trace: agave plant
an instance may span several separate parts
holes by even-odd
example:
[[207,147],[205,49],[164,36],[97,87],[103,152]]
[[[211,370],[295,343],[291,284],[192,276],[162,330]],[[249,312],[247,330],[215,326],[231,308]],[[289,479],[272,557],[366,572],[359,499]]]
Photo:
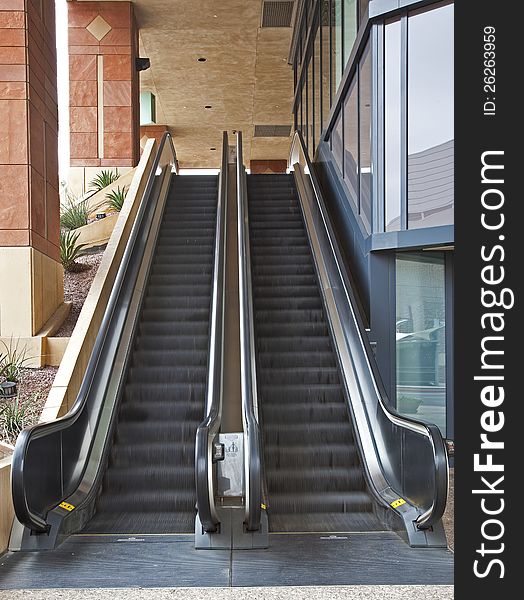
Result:
[[68,194],[65,203],[61,205],[60,214],[60,223],[61,227],[68,230],[73,230],[88,224],[88,217],[90,212],[87,199],[78,201],[74,195]]
[[20,370],[26,362],[30,359],[27,355],[27,350],[25,346],[21,349],[18,348],[19,340],[15,341],[11,338],[8,346],[4,340],[2,340],[0,342],[5,348],[5,354],[0,355],[0,377],[4,377],[7,382],[18,383],[20,376]]
[[[27,424],[29,419],[31,418],[32,406],[31,400],[21,400],[17,395],[13,401],[6,404],[0,407],[0,425],[3,431],[4,437],[8,439],[11,443],[14,443],[18,435]],[[35,401],[38,395],[35,395],[34,399]]]
[[82,251],[86,244],[77,244],[77,241],[80,234],[72,231],[60,231],[60,251],[61,261],[64,268],[67,271],[73,272],[78,270],[79,266],[75,261],[82,253]]
[[106,194],[106,203],[108,207],[118,212],[122,209],[123,204],[127,194],[127,189],[125,186],[122,188],[118,187],[112,190]]
[[95,176],[93,180],[90,183],[91,188],[98,192],[116,181],[119,177],[118,168],[114,171],[110,170],[103,170]]

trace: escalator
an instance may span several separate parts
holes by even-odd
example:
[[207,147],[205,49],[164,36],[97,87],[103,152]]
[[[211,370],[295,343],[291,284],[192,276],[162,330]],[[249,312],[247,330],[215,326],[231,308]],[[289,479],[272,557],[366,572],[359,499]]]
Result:
[[258,392],[264,438],[266,473],[269,497],[269,522],[271,531],[355,531],[383,529],[373,510],[373,504],[367,489],[340,378],[337,360],[324,311],[313,260],[292,175],[249,175],[247,179],[251,249]]
[[[219,270],[225,239],[223,216],[228,147],[225,135],[221,176],[179,176],[175,150],[169,133],[164,135],[155,156],[143,164],[142,182],[136,189],[136,213],[128,218],[131,204],[121,212],[131,223],[122,256],[113,259],[116,271],[87,366],[81,366],[84,377],[70,412],[55,421],[31,426],[20,433],[13,456],[12,471],[13,501],[17,518],[12,529],[10,547],[14,550],[54,549],[73,534],[190,534],[194,532],[197,498],[195,487],[195,437],[217,392],[209,382],[210,347],[216,355],[216,298],[223,294]],[[108,251],[116,255],[118,245],[110,241]]]
[[174,177],[166,203],[135,338],[113,443],[94,518],[88,524],[85,533],[189,533],[194,529],[196,495],[194,481],[195,433],[204,413],[204,406],[209,338],[209,323],[217,199],[217,177],[211,176]]

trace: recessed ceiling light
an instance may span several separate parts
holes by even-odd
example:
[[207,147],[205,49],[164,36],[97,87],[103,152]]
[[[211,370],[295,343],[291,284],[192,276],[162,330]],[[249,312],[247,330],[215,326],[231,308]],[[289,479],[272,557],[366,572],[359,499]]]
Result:
[[200,57],[196,60],[198,60],[198,62],[205,62],[208,60],[204,57]]
[[213,107],[210,105],[205,105],[204,108],[206,109],[210,109]]
[[216,14],[213,15],[214,18],[218,18],[218,15]]
[[183,106],[183,109],[187,109],[187,106]]

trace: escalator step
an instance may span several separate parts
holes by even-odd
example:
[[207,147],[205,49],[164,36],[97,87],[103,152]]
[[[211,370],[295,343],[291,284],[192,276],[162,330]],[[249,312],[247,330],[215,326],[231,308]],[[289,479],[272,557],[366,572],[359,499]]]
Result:
[[365,484],[364,476],[360,468],[355,466],[348,468],[323,468],[311,469],[306,473],[292,469],[280,469],[269,474],[268,481],[270,488],[281,490],[285,493],[286,490],[304,493],[329,492],[340,492],[363,491]]
[[166,405],[176,402],[204,403],[205,383],[165,383],[141,382],[139,383],[128,383],[125,388],[125,398],[132,402],[145,402],[162,400]]
[[137,402],[125,401],[122,405],[120,413],[120,419],[127,421],[134,421],[138,422],[147,421],[159,421],[163,420],[170,421],[174,420],[181,421],[198,421],[202,416],[202,401],[190,403],[186,402],[174,401],[170,394],[170,403],[166,404],[165,397],[159,396],[157,400],[150,400],[146,402]]
[[263,431],[265,461],[269,498],[269,522],[271,531],[342,531],[379,529],[379,523],[375,516],[355,441],[336,356],[331,340],[307,235],[292,176],[285,175],[261,176],[251,174],[248,178],[248,196],[258,395]]
[[161,367],[132,366],[129,370],[128,382],[133,383],[147,382],[147,386],[151,383],[197,383],[206,381],[206,375],[207,371],[206,367],[172,367],[168,369]]
[[159,349],[153,350],[135,350],[133,357],[133,364],[140,366],[149,366],[182,367],[207,366],[207,350],[197,351],[177,350]]
[[341,467],[348,468],[359,465],[358,457],[355,447],[351,444],[344,443],[340,444],[331,444],[327,447],[320,443],[316,444],[312,443],[307,446],[291,445],[265,445],[265,466],[270,477],[272,470],[292,468],[297,470],[297,472],[306,473],[311,469],[316,468],[328,468]]
[[211,283],[213,272],[218,179],[214,176],[183,177],[176,176],[171,185],[144,294],[144,301],[138,320],[137,332],[132,346],[113,443],[94,517],[83,531],[91,533],[190,533],[194,531],[196,497],[194,481],[195,435],[204,413],[209,337],[209,317],[211,301]]
[[[194,444],[181,442],[143,443],[137,442],[131,445],[126,446],[119,444],[114,445],[111,452],[110,468],[126,467],[144,466],[164,464],[174,465],[184,465],[194,467],[194,457],[195,449]],[[103,491],[110,492],[103,487]]]
[[138,350],[155,349],[161,348],[165,350],[184,350],[188,351],[193,350],[208,350],[208,335],[174,335],[176,336],[162,335],[160,340],[158,336],[152,335],[138,335],[136,342],[136,347]]
[[149,420],[143,422],[129,421],[124,419],[119,422],[119,425],[116,440],[117,444],[131,445],[135,439],[140,439],[142,443],[161,442],[188,441],[192,440],[195,436],[196,430],[201,420],[190,421],[186,420],[181,422],[176,421],[170,422],[166,420],[155,421]]
[[293,492],[287,493],[282,493],[276,492],[271,495],[270,505],[271,509],[280,513],[315,512],[339,512],[343,513],[348,512],[366,512],[372,510],[372,504],[369,496],[366,492],[357,491],[353,492],[322,492],[315,493],[303,492],[299,494]]
[[[275,423],[264,418],[264,438],[267,445],[277,445],[281,443],[288,445],[307,445],[312,442],[326,444],[326,448],[330,444],[351,443],[353,439],[351,428],[347,419],[342,423],[336,422],[332,423],[314,422],[314,429],[310,423],[301,422],[297,423],[294,420],[290,423]],[[266,409],[263,413],[270,412],[270,409]]]

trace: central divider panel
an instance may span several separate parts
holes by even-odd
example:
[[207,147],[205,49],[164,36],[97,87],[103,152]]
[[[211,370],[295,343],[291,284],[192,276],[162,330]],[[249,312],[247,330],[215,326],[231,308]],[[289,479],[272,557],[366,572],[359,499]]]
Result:
[[217,176],[179,176],[174,178],[167,200],[140,316],[114,440],[95,515],[83,532],[90,533],[193,533],[195,518],[195,432],[204,414],[209,338],[209,323],[217,202]]

